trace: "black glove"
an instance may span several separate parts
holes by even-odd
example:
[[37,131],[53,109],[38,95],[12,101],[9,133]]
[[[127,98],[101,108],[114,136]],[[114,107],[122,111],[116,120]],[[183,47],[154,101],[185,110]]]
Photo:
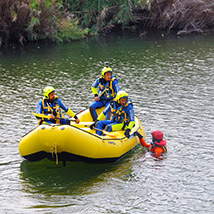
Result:
[[98,122],[98,120],[94,120],[96,121],[90,125],[90,129],[94,129],[94,128]]
[[141,135],[141,134],[136,131],[134,132],[134,136],[138,136],[140,140],[142,138],[144,137]]
[[128,139],[130,136],[130,131],[132,130],[128,129],[127,129],[124,134]]

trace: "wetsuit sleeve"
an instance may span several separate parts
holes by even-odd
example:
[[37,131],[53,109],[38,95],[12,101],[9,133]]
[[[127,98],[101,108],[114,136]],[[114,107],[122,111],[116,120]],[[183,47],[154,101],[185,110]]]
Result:
[[132,129],[135,124],[135,121],[134,112],[133,108],[128,109],[128,112],[127,113],[130,121],[128,125],[128,128],[131,129]]
[[91,87],[91,89],[94,95],[98,95],[98,91],[97,88],[99,84],[99,78],[95,80]]
[[67,112],[66,113],[70,116],[76,118],[75,115],[75,113],[69,108]]
[[63,104],[63,103],[59,98],[58,100],[58,105],[66,112],[67,112],[69,108]]
[[126,128],[131,129],[134,127],[135,123],[135,121],[130,121],[128,127]]
[[114,80],[113,83],[113,87],[116,94],[119,93],[117,92],[121,90],[117,80]]
[[36,112],[38,114],[42,114],[43,109],[42,102],[41,100],[37,105]]
[[102,120],[105,116],[103,113],[103,112],[98,116],[97,120],[99,121]]
[[[36,113],[38,114],[42,114],[43,110],[42,100],[37,104]],[[37,119],[41,120],[41,118],[36,116]]]
[[99,120],[99,121],[103,119],[108,112],[111,111],[111,107],[109,103],[106,108],[104,110],[98,117],[97,119]]
[[107,113],[111,111],[111,107],[110,102],[104,110],[103,109],[103,114],[105,115],[109,114]]
[[76,120],[77,116],[75,114],[70,108],[66,107],[60,99],[58,99],[58,105],[70,116],[75,118]]
[[98,92],[97,88],[91,87],[91,89],[93,93],[93,94],[98,96]]

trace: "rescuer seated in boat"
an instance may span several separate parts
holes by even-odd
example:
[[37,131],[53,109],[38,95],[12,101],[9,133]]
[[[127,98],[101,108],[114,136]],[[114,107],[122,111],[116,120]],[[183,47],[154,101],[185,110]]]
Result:
[[166,140],[163,139],[163,132],[159,130],[158,130],[151,132],[152,138],[152,143],[150,144],[146,143],[141,134],[137,132],[134,133],[134,135],[139,137],[141,145],[144,147],[148,147],[148,150],[157,155],[158,156],[166,152],[167,152]]
[[[54,124],[69,124],[70,126],[70,120],[68,119],[64,119],[64,117],[62,113],[61,114],[61,109],[62,109],[70,116],[75,118],[76,123],[79,123],[80,121],[73,111],[69,108],[65,106],[61,100],[56,96],[55,95],[55,89],[52,87],[48,86],[43,89],[44,98],[38,103],[36,110],[36,113],[39,114],[49,115],[51,117],[49,118],[40,118],[39,125],[43,123]],[[61,119],[56,119],[56,118],[60,118]]]
[[[110,102],[112,100],[115,98],[117,93],[120,89],[117,78],[114,76],[112,76],[112,70],[109,66],[107,61],[105,64],[105,66],[102,70],[101,76],[94,81],[91,88],[94,95],[94,102],[90,105],[89,109],[94,122],[97,118],[97,116],[96,109],[104,106],[106,107]],[[106,120],[108,116],[109,115],[106,115]]]
[[[116,98],[112,101],[109,104],[99,116],[97,119],[90,127],[92,130],[95,126],[102,131],[105,127],[105,131],[112,132],[110,131],[115,131],[126,130],[124,134],[128,139],[130,136],[130,132],[133,127],[134,127],[135,123],[135,119],[133,105],[129,99],[128,98],[128,93],[125,93],[127,92],[120,90],[117,94]],[[110,111],[111,113],[111,119],[109,120],[102,120]],[[101,131],[97,131],[98,136],[99,135],[103,135]]]

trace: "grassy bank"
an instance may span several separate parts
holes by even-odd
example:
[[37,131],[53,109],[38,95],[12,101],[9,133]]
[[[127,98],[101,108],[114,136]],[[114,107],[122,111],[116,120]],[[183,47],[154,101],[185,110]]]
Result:
[[61,42],[77,40],[89,35],[109,33],[116,29],[135,30],[139,30],[145,32],[150,29],[164,31],[167,33],[173,32],[179,35],[195,32],[200,33],[205,33],[214,27],[214,4],[209,0],[119,0],[60,0],[0,0],[0,46],[5,46],[11,43],[18,43],[23,44],[28,41],[35,41],[47,39],[56,42]]

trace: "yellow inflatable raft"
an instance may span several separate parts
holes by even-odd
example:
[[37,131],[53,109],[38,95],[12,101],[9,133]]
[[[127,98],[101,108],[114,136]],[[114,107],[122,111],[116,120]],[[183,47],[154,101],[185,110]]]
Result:
[[[131,134],[131,137],[129,139],[124,136],[124,131],[112,132],[112,135],[100,136],[96,134],[95,130],[89,130],[91,129],[85,126],[92,124],[92,119],[88,109],[78,114],[78,118],[81,120],[80,124],[75,124],[74,122],[70,125],[48,125],[44,124],[40,125],[25,135],[21,140],[19,146],[19,151],[21,156],[27,160],[32,161],[38,161],[44,158],[49,158],[47,159],[54,160],[58,165],[58,161],[63,161],[64,165],[66,161],[76,161],[93,162],[102,163],[111,162],[115,161],[125,155],[139,144],[139,139]],[[135,125],[131,133],[137,131],[145,137],[145,133],[142,125],[140,120],[135,116]],[[98,109],[98,115],[102,110],[104,109]]]

